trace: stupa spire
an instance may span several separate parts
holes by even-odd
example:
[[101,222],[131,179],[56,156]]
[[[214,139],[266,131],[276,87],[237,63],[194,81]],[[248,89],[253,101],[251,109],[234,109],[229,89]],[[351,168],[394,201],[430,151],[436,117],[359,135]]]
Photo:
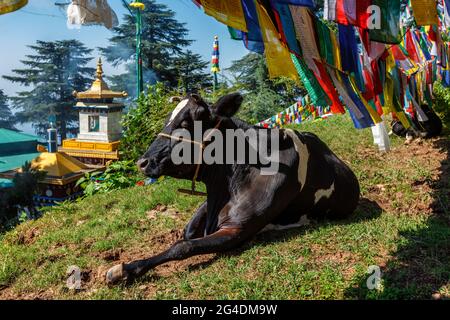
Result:
[[101,57],[98,58],[96,74],[97,74],[97,80],[103,81],[103,74],[102,61]]
[[74,92],[75,97],[82,100],[85,99],[107,99],[122,98],[127,97],[127,93],[123,91],[121,92],[117,92],[110,90],[103,78],[104,74],[102,64],[102,60],[99,56],[97,63],[96,74],[96,78],[92,85],[90,89],[84,92]]

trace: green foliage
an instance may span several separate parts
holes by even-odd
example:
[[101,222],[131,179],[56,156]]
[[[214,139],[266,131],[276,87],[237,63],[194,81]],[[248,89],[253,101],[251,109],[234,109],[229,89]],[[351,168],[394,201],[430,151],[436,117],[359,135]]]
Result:
[[84,189],[84,196],[91,196],[98,193],[107,193],[113,190],[129,188],[136,185],[137,182],[141,179],[138,175],[137,168],[134,161],[118,161],[110,164],[104,172],[99,171],[92,173],[86,173],[84,177],[77,181],[77,185]]
[[[268,88],[265,88],[255,93],[251,93],[245,96],[244,102],[242,107],[237,116],[251,124],[255,124],[270,117],[288,107],[287,106],[276,92]],[[293,100],[289,103],[292,104]]]
[[48,118],[51,113],[56,115],[60,134],[64,140],[69,127],[76,123],[78,113],[73,107],[75,100],[72,91],[84,91],[91,82],[96,70],[85,66],[92,58],[87,56],[93,51],[76,40],[64,40],[60,41],[37,41],[35,45],[28,46],[34,52],[26,56],[26,59],[21,61],[25,68],[11,71],[16,75],[3,77],[6,79],[24,86],[30,87],[29,91],[18,92],[17,96],[11,98],[14,108],[19,110],[16,114],[18,121],[22,123],[31,122],[39,135],[44,135],[48,126]]
[[3,128],[15,130],[14,125],[16,123],[16,119],[9,108],[8,103],[8,97],[4,94],[3,90],[0,89],[0,128]]
[[39,187],[38,182],[45,178],[46,173],[31,168],[31,163],[27,162],[22,166],[21,171],[16,174],[13,180],[13,187],[4,191],[0,195],[0,226],[10,226],[18,223],[17,216],[17,210],[19,207],[28,210],[30,214],[29,218],[38,218],[39,213],[35,207],[33,199],[34,194],[37,192]]
[[448,128],[450,128],[450,88],[447,88],[443,86],[441,82],[436,82],[434,86],[434,97],[435,99],[433,107],[434,110],[441,115],[442,118],[444,123],[447,127]]
[[[98,194],[74,203],[68,203],[52,208],[39,220],[27,222],[0,236],[0,286],[9,287],[0,291],[0,298],[91,299],[368,299],[429,299],[439,293],[443,299],[449,298],[450,248],[450,227],[448,223],[448,169],[438,163],[447,156],[448,150],[436,145],[436,141],[423,141],[420,147],[430,152],[426,154],[413,154],[400,138],[392,138],[396,151],[382,156],[373,148],[373,138],[370,130],[355,130],[350,117],[346,115],[291,127],[317,133],[356,173],[361,183],[362,201],[356,213],[344,221],[311,221],[311,225],[282,232],[260,233],[249,243],[229,254],[206,256],[180,264],[172,263],[176,270],[158,277],[158,269],[127,285],[108,288],[101,279],[104,271],[121,261],[153,256],[166,249],[182,231],[205,198],[188,196],[177,193],[178,188],[189,188],[191,182],[168,178],[158,184],[115,191],[107,194]],[[92,277],[83,278],[82,291],[67,290],[65,285],[67,266],[77,265]],[[382,267],[382,287],[378,290],[367,289],[368,269],[372,264]],[[429,181],[430,188],[416,187],[418,182]],[[449,144],[448,138],[442,137],[441,143]],[[120,253],[120,261],[114,261]]]
[[[178,83],[177,73],[174,62],[177,57],[182,53],[183,49],[189,46],[192,41],[186,39],[188,32],[184,24],[176,20],[174,11],[170,10],[167,5],[159,3],[153,0],[142,0],[146,7],[145,11],[142,14],[142,54],[144,73],[144,79],[147,83],[152,84],[157,80],[166,82],[173,87],[176,87]],[[109,47],[99,49],[109,62],[116,66],[125,64],[129,66],[128,70],[133,70],[134,64],[129,61],[134,61],[136,52],[135,22],[133,17],[129,14],[125,14],[121,25],[113,29],[114,36],[109,39],[110,43]],[[131,96],[135,91],[123,86],[137,81],[130,82],[135,75],[134,71],[130,73],[128,72],[111,79],[116,89],[127,89]]]
[[178,82],[178,87],[187,93],[197,92],[202,89],[207,88],[212,86],[212,78],[211,74],[207,72],[208,62],[203,61],[200,55],[196,54],[189,50],[188,50],[176,58],[174,63],[177,74]]
[[122,154],[125,159],[135,161],[141,157],[147,150],[150,145],[163,128],[168,115],[175,107],[168,102],[170,94],[162,83],[158,83],[148,87],[147,95],[141,95],[137,103],[136,107],[130,109],[128,113],[124,116],[123,121],[124,133],[121,142],[121,150]]
[[287,108],[293,104],[300,95],[307,94],[303,87],[294,81],[288,78],[284,78],[270,79],[264,56],[255,53],[251,53],[238,60],[234,61],[228,70],[234,78],[234,88],[242,90],[245,94],[245,99],[241,111],[237,116],[251,123],[255,123],[264,120],[278,112]]

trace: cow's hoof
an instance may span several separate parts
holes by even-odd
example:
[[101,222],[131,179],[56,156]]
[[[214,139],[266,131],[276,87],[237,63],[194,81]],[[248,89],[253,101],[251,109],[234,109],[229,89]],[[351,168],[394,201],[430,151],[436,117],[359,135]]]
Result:
[[115,266],[108,270],[106,274],[106,283],[109,285],[114,285],[127,280],[128,278],[128,273],[125,271],[124,264],[120,264]]

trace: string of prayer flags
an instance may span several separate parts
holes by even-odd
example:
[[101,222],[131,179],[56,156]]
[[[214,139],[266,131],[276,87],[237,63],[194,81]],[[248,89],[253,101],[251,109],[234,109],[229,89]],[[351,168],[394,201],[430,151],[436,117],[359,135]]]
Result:
[[[230,8],[225,8],[224,0],[219,8],[218,1],[196,0],[211,11],[211,4],[215,4],[215,17],[229,26],[231,38],[243,41],[247,48],[256,52],[264,52],[271,77],[283,76],[301,80],[308,93],[308,104],[296,112],[272,117],[268,122],[278,125],[290,119],[303,120],[307,114],[314,115],[321,108],[327,108],[332,113],[344,113],[347,109],[357,129],[376,126],[382,122],[382,116],[391,112],[406,127],[410,126],[412,118],[419,114],[422,104],[432,105],[432,86],[436,79],[442,80],[443,85],[450,86],[450,46],[442,40],[450,38],[450,0],[412,0],[406,6],[403,0],[324,0],[324,18],[338,23],[337,33],[313,13],[314,0],[251,0],[229,1],[238,13],[230,14]],[[239,27],[230,19],[222,17],[235,16],[247,28]]]
[[313,105],[310,101],[308,96],[298,99],[298,102],[285,110],[257,124],[259,126],[265,128],[280,128],[286,125],[293,124],[300,124],[306,122],[316,121],[326,119],[333,115],[329,107],[322,107]]

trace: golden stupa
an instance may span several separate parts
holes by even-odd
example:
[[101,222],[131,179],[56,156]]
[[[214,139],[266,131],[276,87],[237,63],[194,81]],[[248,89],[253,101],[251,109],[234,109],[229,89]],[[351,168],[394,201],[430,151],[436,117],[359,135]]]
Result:
[[110,161],[119,160],[119,154],[118,150],[122,133],[121,120],[124,104],[113,100],[127,97],[127,92],[117,92],[110,90],[103,78],[102,60],[99,57],[97,65],[96,77],[89,90],[82,92],[74,92],[77,102],[74,107],[79,111],[79,123],[80,131],[77,138],[65,140],[60,151],[64,152],[86,164],[101,165],[105,165]]

